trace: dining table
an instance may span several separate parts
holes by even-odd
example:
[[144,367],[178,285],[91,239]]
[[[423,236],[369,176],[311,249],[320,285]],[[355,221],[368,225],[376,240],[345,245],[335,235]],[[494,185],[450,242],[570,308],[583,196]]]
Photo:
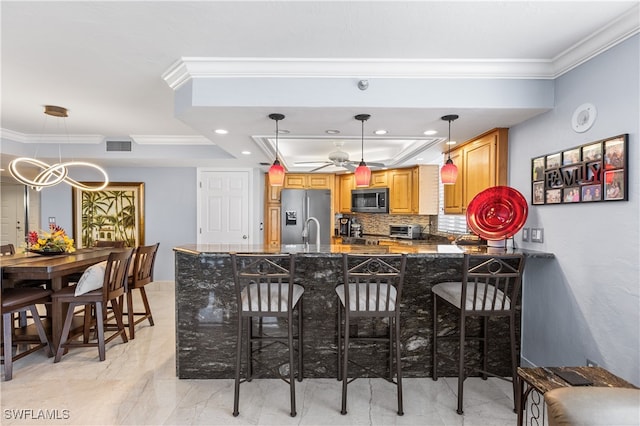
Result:
[[[47,288],[55,292],[69,285],[72,279],[77,279],[79,274],[83,273],[88,267],[101,262],[107,260],[113,248],[92,247],[79,249],[72,253],[65,253],[54,255],[45,255],[27,252],[6,256],[0,256],[0,267],[2,275],[2,289],[13,287],[15,283],[23,281],[41,281],[46,284]],[[55,352],[59,344],[62,332],[62,328],[66,314],[66,307],[54,303],[51,307],[51,322],[52,344]]]

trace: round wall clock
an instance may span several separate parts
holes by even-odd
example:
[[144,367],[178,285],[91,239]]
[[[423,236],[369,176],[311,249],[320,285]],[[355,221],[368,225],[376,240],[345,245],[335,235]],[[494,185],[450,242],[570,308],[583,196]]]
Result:
[[590,129],[594,123],[597,115],[597,111],[594,105],[589,103],[585,103],[577,107],[573,114],[571,122],[574,131],[580,133],[584,132]]

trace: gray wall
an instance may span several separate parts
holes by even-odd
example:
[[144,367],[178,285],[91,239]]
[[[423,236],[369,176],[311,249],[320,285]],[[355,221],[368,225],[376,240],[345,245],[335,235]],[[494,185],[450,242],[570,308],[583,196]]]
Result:
[[[510,184],[531,199],[531,158],[624,133],[629,133],[629,201],[566,205],[530,206],[528,221],[525,226],[544,228],[544,244],[516,242],[521,246],[553,252],[557,258],[534,276],[527,274],[523,310],[523,359],[534,365],[584,365],[586,357],[636,385],[640,385],[640,328],[639,181],[640,153],[638,149],[640,113],[640,36],[636,36],[594,58],[556,80],[556,107],[551,111],[510,129]],[[577,107],[587,101],[597,107],[597,118],[592,128],[584,133],[574,133],[571,127],[571,117]]]
[[[145,244],[161,243],[155,265],[154,278],[159,281],[174,280],[174,261],[173,248],[179,245],[196,243],[197,223],[196,204],[197,188],[196,184],[197,168],[153,168],[142,167],[138,168],[111,168],[107,170],[111,182],[145,182]],[[73,229],[72,218],[72,193],[70,185],[60,184],[41,192],[41,227],[46,230],[48,217],[56,217],[56,222],[71,234]],[[82,176],[73,176],[78,180],[83,180]]]

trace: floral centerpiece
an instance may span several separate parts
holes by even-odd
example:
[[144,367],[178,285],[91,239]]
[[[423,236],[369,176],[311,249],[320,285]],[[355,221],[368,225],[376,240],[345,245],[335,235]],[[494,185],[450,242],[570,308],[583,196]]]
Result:
[[75,252],[74,241],[73,239],[68,237],[64,229],[59,226],[51,223],[49,227],[49,232],[42,231],[38,232],[34,231],[30,231],[28,237],[28,249],[31,251],[43,253],[70,253]]

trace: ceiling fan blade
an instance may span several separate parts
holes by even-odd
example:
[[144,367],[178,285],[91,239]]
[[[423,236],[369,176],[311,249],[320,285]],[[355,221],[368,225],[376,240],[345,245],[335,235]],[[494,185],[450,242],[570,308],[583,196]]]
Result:
[[323,165],[319,167],[313,169],[308,172],[314,172],[322,169],[331,165],[333,165],[333,163],[329,163],[324,165]]
[[331,162],[321,161],[298,161],[293,164],[299,165],[306,164],[332,164]]
[[343,167],[352,172],[355,171],[356,167],[350,162],[342,165],[342,167]]
[[365,163],[369,166],[378,167],[385,167],[387,166],[383,163],[374,162],[370,162]]

